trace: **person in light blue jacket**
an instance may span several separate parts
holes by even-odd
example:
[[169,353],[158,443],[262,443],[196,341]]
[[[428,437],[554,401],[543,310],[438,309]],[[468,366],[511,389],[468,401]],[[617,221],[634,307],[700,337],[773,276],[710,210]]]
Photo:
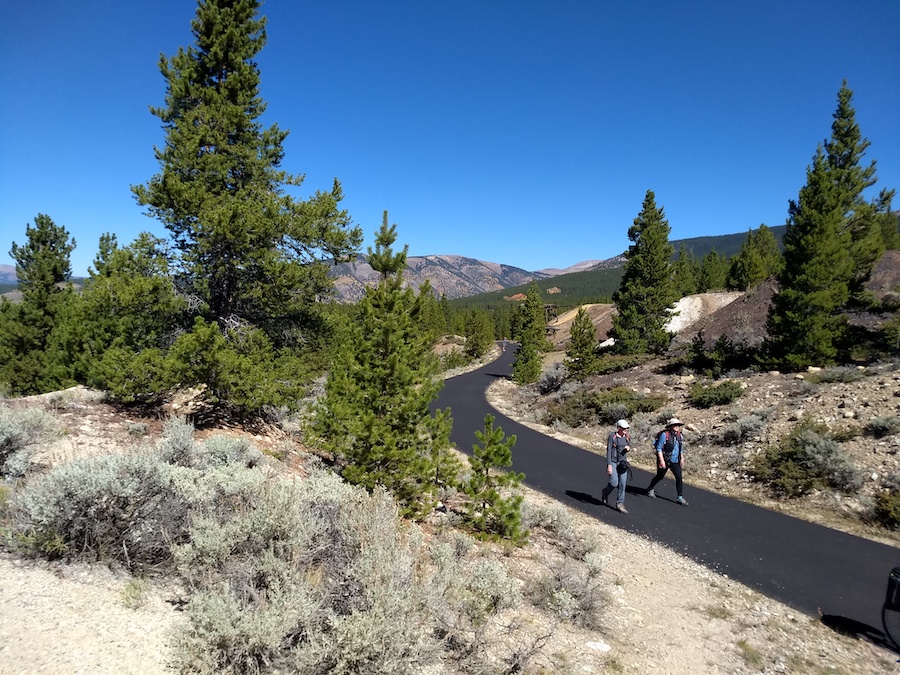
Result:
[[685,457],[685,446],[682,432],[683,422],[676,417],[668,419],[665,429],[658,434],[654,446],[657,456],[657,472],[647,488],[647,496],[653,498],[657,497],[654,488],[670,469],[675,479],[678,504],[687,507],[688,503],[683,496],[683,482],[682,473]]

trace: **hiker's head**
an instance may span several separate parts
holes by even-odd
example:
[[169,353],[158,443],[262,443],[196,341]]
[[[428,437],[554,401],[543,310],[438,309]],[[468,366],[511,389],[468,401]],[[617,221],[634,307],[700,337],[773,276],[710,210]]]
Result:
[[629,425],[628,421],[624,419],[621,419],[617,421],[616,425],[618,430],[624,431],[628,430],[630,425]]
[[677,417],[673,417],[668,420],[665,427],[672,429],[679,430],[683,427],[683,422],[679,419]]

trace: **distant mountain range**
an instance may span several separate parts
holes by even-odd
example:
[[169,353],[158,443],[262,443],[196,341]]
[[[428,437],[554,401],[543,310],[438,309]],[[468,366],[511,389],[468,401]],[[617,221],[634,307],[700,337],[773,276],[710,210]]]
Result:
[[0,265],[0,284],[17,284],[17,279],[15,267],[11,265]]
[[[558,276],[623,267],[624,253],[604,260],[587,260],[564,269],[552,268],[530,271],[500,263],[483,261],[458,255],[410,256],[407,261],[406,282],[416,289],[428,279],[438,296],[443,294],[450,300],[521,286],[535,280],[539,281]],[[335,265],[329,272],[334,281],[338,299],[343,302],[357,302],[363,295],[366,287],[377,283],[379,276],[368,264],[361,255],[355,262]],[[698,260],[713,248],[727,258],[736,254],[747,235],[743,233],[675,240],[671,242],[677,252],[682,245]],[[0,265],[0,284],[17,284],[14,265]],[[771,228],[780,241],[785,228],[782,226]]]
[[[408,258],[405,279],[408,285],[417,288],[428,278],[437,295],[445,295],[450,300],[509,289],[559,276],[621,268],[625,261],[624,253],[604,260],[587,260],[564,269],[550,268],[532,271],[498,263],[488,262],[457,255],[434,255]],[[335,281],[335,289],[341,302],[355,302],[362,298],[366,287],[377,283],[379,276],[368,264],[361,255],[356,262],[339,264],[332,268],[330,275]],[[676,252],[683,246],[699,262],[713,247],[721,256],[730,257],[737,253],[748,235],[743,233],[692,238],[670,241]],[[770,228],[780,242],[786,226]]]

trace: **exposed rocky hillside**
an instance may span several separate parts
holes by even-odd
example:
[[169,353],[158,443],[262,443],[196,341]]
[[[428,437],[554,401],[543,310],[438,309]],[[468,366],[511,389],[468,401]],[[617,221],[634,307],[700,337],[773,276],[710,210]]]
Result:
[[[706,348],[711,348],[719,337],[726,336],[732,343],[757,348],[767,336],[766,323],[769,308],[777,289],[776,280],[770,279],[746,292],[713,292],[687,296],[676,303],[668,329],[675,334],[669,352],[673,356],[684,351],[701,332]],[[892,306],[900,306],[900,251],[887,251],[877,263],[866,286],[876,300]],[[548,339],[555,350],[565,350],[568,343],[571,324],[578,312],[574,309],[561,314],[547,325]],[[612,325],[615,308],[608,304],[594,304],[584,306],[595,325],[597,341],[604,342]],[[892,312],[856,312],[848,316],[850,323],[871,330],[879,330]]]
[[[406,285],[416,289],[428,279],[438,296],[445,295],[449,300],[525,284],[534,279],[548,278],[550,274],[539,272],[531,272],[512,266],[453,255],[434,255],[421,257],[409,257],[404,275]],[[362,298],[366,287],[377,284],[379,276],[363,258],[355,262],[338,264],[329,272],[335,281],[335,286],[338,297],[342,302],[355,302]]]

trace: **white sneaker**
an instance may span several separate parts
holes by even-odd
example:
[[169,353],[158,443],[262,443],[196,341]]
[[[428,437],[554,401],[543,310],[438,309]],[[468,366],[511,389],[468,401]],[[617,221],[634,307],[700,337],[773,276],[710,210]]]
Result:
[[653,489],[649,489],[646,494],[647,494],[648,497],[652,498],[656,498],[656,495],[654,490]]

